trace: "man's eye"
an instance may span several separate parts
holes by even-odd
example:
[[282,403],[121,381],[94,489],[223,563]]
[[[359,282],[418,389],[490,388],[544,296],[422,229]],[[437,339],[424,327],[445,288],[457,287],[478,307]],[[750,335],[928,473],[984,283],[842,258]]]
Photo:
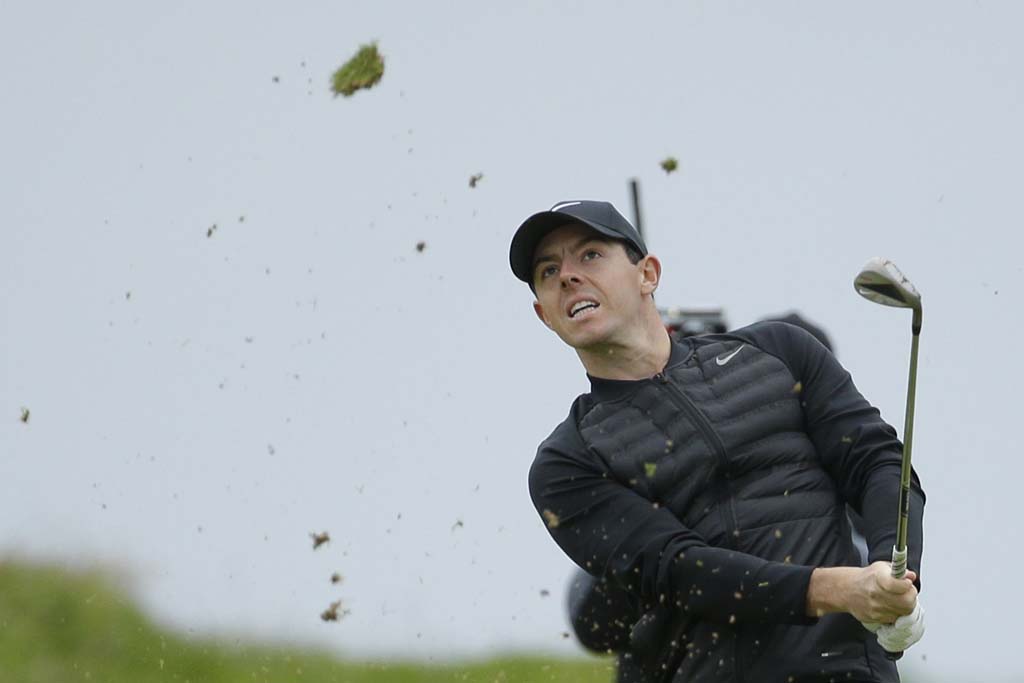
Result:
[[596,250],[590,249],[585,252],[583,256],[583,260],[589,260],[593,258],[601,256],[600,252]]
[[556,271],[556,267],[552,264],[541,269],[540,273],[540,277],[543,279],[549,276],[554,274]]

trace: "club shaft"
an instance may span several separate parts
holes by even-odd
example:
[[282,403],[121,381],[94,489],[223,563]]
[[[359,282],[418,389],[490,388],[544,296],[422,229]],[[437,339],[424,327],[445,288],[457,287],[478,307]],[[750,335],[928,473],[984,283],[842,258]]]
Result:
[[904,432],[904,443],[901,470],[901,479],[898,514],[898,521],[896,543],[894,547],[893,575],[901,579],[905,574],[910,501],[911,465],[916,388],[916,382],[921,315],[920,310],[914,310],[912,344],[909,373]]

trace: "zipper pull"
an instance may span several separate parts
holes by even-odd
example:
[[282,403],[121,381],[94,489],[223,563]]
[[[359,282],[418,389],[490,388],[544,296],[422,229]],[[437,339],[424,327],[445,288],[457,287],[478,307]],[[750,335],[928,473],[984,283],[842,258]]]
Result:
[[667,384],[669,380],[663,372],[659,372],[652,378],[663,384]]

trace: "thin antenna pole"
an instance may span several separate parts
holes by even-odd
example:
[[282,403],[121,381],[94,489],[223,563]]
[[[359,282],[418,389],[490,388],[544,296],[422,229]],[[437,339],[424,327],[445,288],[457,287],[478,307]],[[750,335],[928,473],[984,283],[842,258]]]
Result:
[[639,194],[639,181],[634,177],[630,182],[633,208],[634,226],[642,239],[645,239],[642,223]]

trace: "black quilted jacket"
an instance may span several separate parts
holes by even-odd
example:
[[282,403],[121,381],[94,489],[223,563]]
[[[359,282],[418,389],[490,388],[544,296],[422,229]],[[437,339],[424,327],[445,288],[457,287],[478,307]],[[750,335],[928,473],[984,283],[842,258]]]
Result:
[[[894,542],[901,450],[895,432],[857,391],[848,374],[825,347],[803,329],[782,322],[764,322],[727,334],[674,341],[666,369],[649,380],[625,381],[590,378],[592,390],[574,401],[569,417],[541,444],[529,475],[530,493],[555,542],[581,567],[629,593],[636,608],[629,651],[644,681],[736,681],[792,683],[839,681],[898,681],[896,670],[875,640],[851,615],[835,614],[816,619],[805,616],[807,587],[814,567],[860,564],[844,512],[847,502],[863,516],[871,560],[888,559]],[[920,572],[923,495],[914,474],[909,567]]]

